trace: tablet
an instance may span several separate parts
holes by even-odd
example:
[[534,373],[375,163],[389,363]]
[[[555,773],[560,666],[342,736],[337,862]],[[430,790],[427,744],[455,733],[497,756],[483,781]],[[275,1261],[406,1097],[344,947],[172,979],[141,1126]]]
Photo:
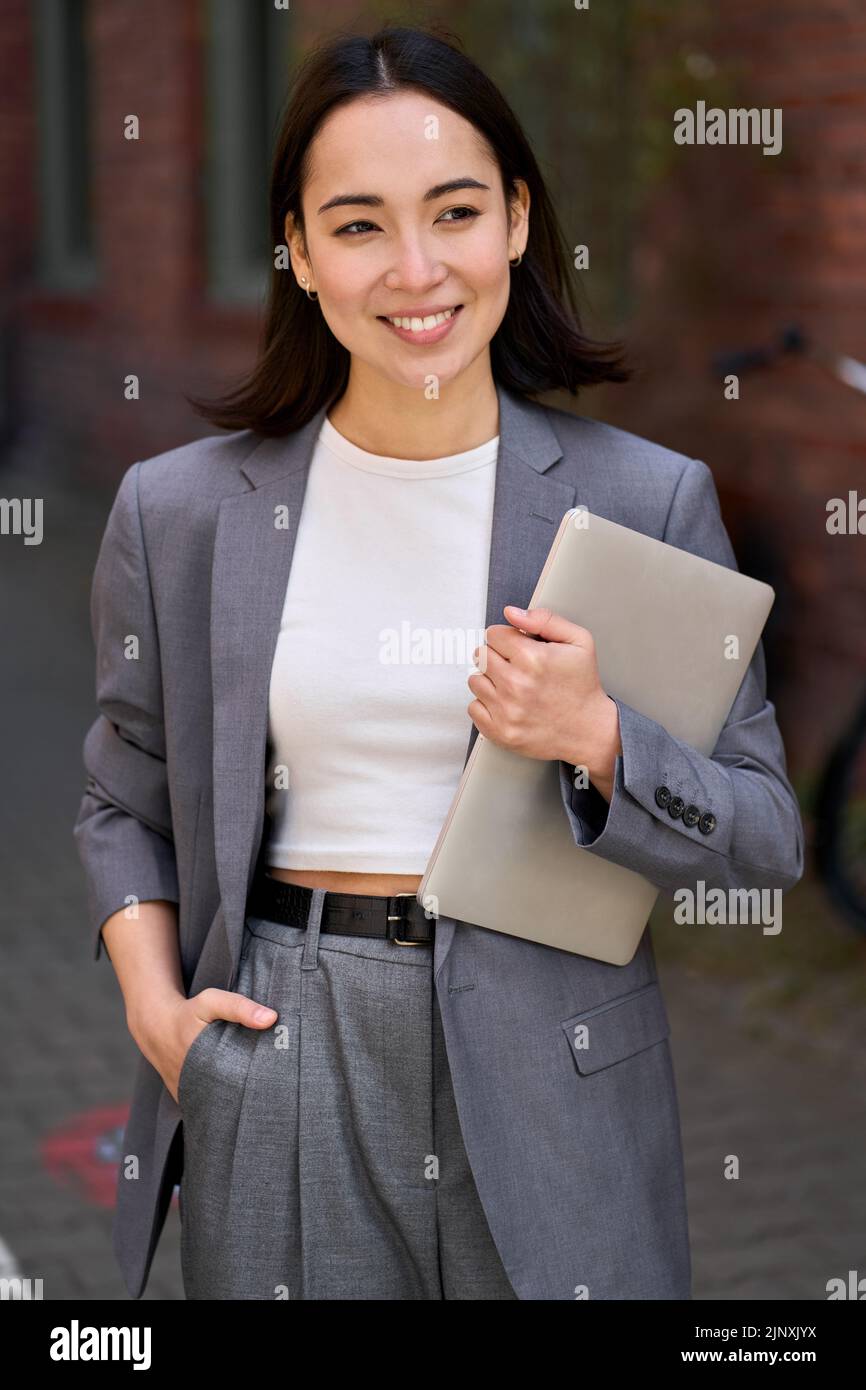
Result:
[[[591,631],[595,642],[600,678],[607,693],[661,724],[672,735],[710,757],[744,678],[776,596],[772,587],[736,571],[576,507],[565,512],[528,607],[545,606]],[[496,745],[478,733],[415,897],[433,915],[441,915],[622,966],[632,960],[660,889],[636,871],[602,859],[575,843],[562,798],[559,760],[536,760]]]

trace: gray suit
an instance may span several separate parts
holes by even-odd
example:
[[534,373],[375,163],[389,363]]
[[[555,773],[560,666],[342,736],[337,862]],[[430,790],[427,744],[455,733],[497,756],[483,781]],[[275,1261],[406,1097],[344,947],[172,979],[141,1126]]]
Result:
[[[86,875],[96,959],[102,923],[132,896],[178,902],[181,965],[188,992],[236,985],[248,887],[263,844],[269,677],[309,465],[323,410],[300,430],[276,441],[245,431],[200,440],[131,466],[121,480],[96,564],[92,597],[99,713],[84,742],[87,783],[74,830]],[[648,930],[631,962],[622,968],[444,918],[436,931],[434,972],[461,1127],[489,1225],[512,1284],[521,1299],[573,1299],[584,1286],[592,1299],[689,1299],[690,1267],[679,1121],[665,1010]],[[568,766],[561,764],[563,807],[578,846],[639,871],[664,890],[704,880],[708,887],[792,887],[803,873],[803,829],[772,704],[766,698],[764,654],[759,646],[711,760],[669,735],[662,727],[618,701],[623,744],[611,807],[593,790],[574,790]],[[486,623],[504,623],[504,604],[527,605],[561,516],[575,505],[728,566],[735,566],[710,471],[701,463],[608,425],[529,402],[499,388],[500,429]],[[114,1248],[132,1297],[141,1296],[180,1167],[181,1112],[152,1066],[141,1057],[123,1151],[138,1158],[138,1176],[119,1178]],[[717,819],[710,835],[671,816],[654,795],[661,784]],[[587,1020],[592,1046],[574,1048],[575,1026]],[[138,659],[126,659],[124,641],[132,633],[139,638]],[[289,529],[276,528],[274,508],[288,507]],[[467,758],[477,732],[467,714]]]

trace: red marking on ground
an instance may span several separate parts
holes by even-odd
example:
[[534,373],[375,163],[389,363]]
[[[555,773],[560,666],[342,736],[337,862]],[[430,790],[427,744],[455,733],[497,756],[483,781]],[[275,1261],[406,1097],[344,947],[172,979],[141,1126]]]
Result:
[[[97,1107],[74,1117],[41,1139],[40,1146],[40,1159],[47,1172],[62,1186],[75,1189],[84,1200],[108,1209],[115,1205],[123,1136],[129,1113],[129,1105]],[[172,1202],[177,1203],[177,1189],[172,1193]]]

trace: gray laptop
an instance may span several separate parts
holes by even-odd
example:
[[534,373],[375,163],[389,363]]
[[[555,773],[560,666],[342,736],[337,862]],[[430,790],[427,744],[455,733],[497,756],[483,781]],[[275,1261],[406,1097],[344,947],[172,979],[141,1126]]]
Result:
[[[771,587],[742,574],[576,507],[565,513],[529,605],[548,607],[592,631],[604,690],[661,724],[668,732],[707,755],[711,755],[750,663],[776,595]],[[562,801],[558,761],[532,759],[502,748],[478,734],[415,897],[434,915],[443,915],[615,964],[627,964],[634,955],[659,889],[639,873],[595,856],[575,843]],[[739,658],[727,657],[731,635],[739,639]]]

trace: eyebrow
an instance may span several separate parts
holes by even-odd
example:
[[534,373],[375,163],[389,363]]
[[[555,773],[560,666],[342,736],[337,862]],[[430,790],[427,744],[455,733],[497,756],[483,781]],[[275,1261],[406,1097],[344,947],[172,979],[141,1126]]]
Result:
[[[348,193],[334,196],[319,207],[318,212],[320,214],[337,207],[357,205],[368,207],[384,207],[384,200],[380,195],[357,193]],[[423,196],[423,201],[428,202],[461,189],[472,189],[490,191],[489,186],[471,177],[465,177],[451,180],[431,187]]]

